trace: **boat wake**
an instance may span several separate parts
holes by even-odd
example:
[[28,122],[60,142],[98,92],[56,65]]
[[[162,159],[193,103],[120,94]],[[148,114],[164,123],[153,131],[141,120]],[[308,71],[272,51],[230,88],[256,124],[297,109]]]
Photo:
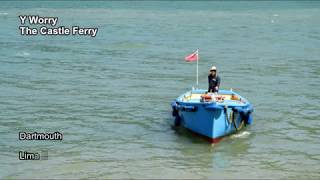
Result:
[[244,138],[248,137],[251,133],[247,131],[245,131],[235,134],[232,135],[231,138]]

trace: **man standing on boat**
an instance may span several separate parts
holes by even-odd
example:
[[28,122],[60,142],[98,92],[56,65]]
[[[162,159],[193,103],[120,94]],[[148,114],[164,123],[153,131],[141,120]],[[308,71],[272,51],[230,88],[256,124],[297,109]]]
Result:
[[209,87],[208,88],[208,92],[215,93],[213,92],[218,92],[220,84],[221,81],[219,76],[217,74],[217,70],[215,66],[212,66],[209,73],[208,78],[208,83]]

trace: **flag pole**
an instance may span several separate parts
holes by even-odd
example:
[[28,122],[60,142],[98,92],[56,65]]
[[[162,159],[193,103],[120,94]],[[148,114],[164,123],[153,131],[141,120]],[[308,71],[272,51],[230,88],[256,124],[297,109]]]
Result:
[[196,58],[197,56],[197,71],[196,69],[197,77],[197,82],[196,80],[197,84],[197,89],[198,87],[198,68],[199,54],[199,50],[198,48],[196,52],[197,54]]

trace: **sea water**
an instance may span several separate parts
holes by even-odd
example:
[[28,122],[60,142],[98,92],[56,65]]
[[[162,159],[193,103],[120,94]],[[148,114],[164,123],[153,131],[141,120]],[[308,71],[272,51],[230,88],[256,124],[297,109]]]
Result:
[[[320,72],[320,2],[314,1],[198,1],[134,1],[109,2],[99,1],[0,1],[0,178],[7,178],[280,178],[320,178],[320,111],[319,78]],[[183,129],[171,128],[169,121],[172,120],[170,102],[196,84],[196,63],[185,63],[184,57],[199,48],[199,87],[206,89],[209,67],[216,65],[222,81],[221,88],[233,90],[245,97],[254,105],[254,123],[238,134],[232,135],[213,147],[201,138]],[[96,37],[68,36],[21,36],[19,30],[19,15],[35,15],[60,18],[57,25],[91,27],[98,27]],[[63,141],[19,141],[19,132],[53,133],[57,131],[63,133]],[[47,152],[48,160],[24,161],[18,159],[19,151]]]

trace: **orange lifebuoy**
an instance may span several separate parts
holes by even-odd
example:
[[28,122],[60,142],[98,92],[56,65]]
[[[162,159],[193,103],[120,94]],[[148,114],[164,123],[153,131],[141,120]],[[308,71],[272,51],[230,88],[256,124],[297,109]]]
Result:
[[201,98],[207,100],[212,100],[212,97],[210,95],[204,94],[206,95],[201,95]]
[[223,96],[217,96],[215,97],[217,101],[222,101],[226,98]]

